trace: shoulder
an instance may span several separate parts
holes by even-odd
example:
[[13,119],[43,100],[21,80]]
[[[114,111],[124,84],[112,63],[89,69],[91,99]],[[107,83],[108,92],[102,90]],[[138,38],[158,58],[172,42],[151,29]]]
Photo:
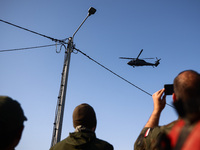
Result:
[[96,146],[103,150],[105,149],[106,150],[113,150],[114,149],[113,146],[114,145],[112,145],[106,141],[102,140],[103,139],[96,138],[94,141]]
[[160,127],[151,128],[145,127],[144,127],[140,133],[140,134],[134,144],[134,149],[137,150],[150,149],[152,144],[154,143],[158,136],[161,131]]
[[50,150],[64,149],[64,146],[65,148],[67,144],[66,143],[66,139],[68,138],[65,138],[65,139],[59,142],[50,148]]
[[180,120],[176,120],[168,124],[161,127],[162,132],[166,133],[167,135],[175,125],[179,122],[180,122]]
[[152,128],[144,127],[140,133],[140,134],[134,144],[134,148],[135,150],[150,149],[155,145],[157,140],[161,135],[163,133],[169,132],[174,125],[178,121],[174,121],[168,124],[163,126],[159,126]]

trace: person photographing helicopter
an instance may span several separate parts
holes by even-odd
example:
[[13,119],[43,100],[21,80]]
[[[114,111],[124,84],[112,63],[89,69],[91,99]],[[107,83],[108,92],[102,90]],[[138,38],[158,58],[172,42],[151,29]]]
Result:
[[199,150],[200,148],[200,138],[199,134],[200,130],[200,81],[200,75],[198,72],[191,70],[186,70],[188,71],[181,72],[174,80],[174,94],[173,92],[174,105],[177,112],[182,119],[179,120],[173,127],[169,133],[162,133],[159,138],[156,147],[157,149],[166,150]]
[[154,105],[154,109],[148,121],[143,129],[140,134],[134,145],[134,149],[138,150],[143,149],[143,150],[148,149],[153,149],[155,150],[160,149],[164,150],[177,149],[177,150],[182,149],[187,150],[196,149],[200,149],[200,145],[199,141],[200,139],[199,135],[200,127],[200,92],[199,94],[200,88],[200,74],[195,71],[191,70],[187,70],[178,74],[178,75],[174,80],[174,91],[172,95],[173,101],[174,106],[177,111],[179,116],[178,120],[176,120],[167,125],[159,127],[158,125],[159,121],[160,115],[165,106],[165,96],[161,99],[163,92],[167,89],[160,90],[153,95]]
[[153,149],[161,132],[165,132],[164,131],[168,133],[177,121],[178,120],[172,121],[172,122],[168,124],[163,126],[159,126],[159,121],[161,113],[165,107],[166,103],[166,95],[164,95],[165,90],[164,88],[156,92],[152,95],[154,106],[154,108],[151,115],[149,119],[140,133],[140,134],[134,144],[134,149],[137,150],[146,150]]

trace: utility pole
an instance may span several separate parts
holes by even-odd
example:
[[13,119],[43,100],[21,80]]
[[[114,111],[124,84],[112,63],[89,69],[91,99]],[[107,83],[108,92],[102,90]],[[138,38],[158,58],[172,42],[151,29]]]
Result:
[[51,144],[51,148],[53,146],[60,141],[62,129],[63,117],[64,114],[65,100],[67,88],[67,84],[69,71],[70,62],[71,54],[75,48],[73,42],[74,37],[77,32],[86,20],[88,17],[96,12],[96,9],[92,7],[88,10],[88,14],[87,16],[78,28],[74,33],[72,37],[68,38],[68,43],[67,43],[64,41],[61,43],[66,44],[67,44],[67,50],[65,50],[65,53],[64,62],[62,75],[60,88],[59,95],[58,97],[56,110],[55,117],[53,132]]

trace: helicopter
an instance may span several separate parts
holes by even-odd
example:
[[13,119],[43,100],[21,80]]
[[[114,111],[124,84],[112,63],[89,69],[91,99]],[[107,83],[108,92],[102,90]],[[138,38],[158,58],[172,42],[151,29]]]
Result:
[[127,64],[134,67],[137,66],[151,66],[156,67],[161,63],[159,61],[162,59],[157,59],[157,57],[156,57],[157,60],[155,62],[155,63],[146,62],[144,59],[155,59],[155,58],[147,58],[139,59],[139,57],[143,51],[143,49],[142,49],[137,57],[138,58],[134,58],[122,57],[118,57],[121,59],[131,59]]

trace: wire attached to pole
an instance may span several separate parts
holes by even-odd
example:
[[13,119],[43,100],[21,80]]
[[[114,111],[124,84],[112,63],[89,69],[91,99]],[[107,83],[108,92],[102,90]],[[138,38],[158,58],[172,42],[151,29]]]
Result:
[[50,39],[55,42],[60,41],[58,42],[62,42],[63,41],[50,37],[43,34],[41,34],[39,33],[25,28],[14,24],[3,20],[1,18],[0,21],[5,23],[16,27],[30,32],[44,37]]
[[37,46],[31,47],[22,48],[10,49],[4,50],[0,50],[0,52],[7,52],[16,51],[22,50],[26,50],[30,49],[28,50],[33,49],[40,48],[53,46],[60,45],[62,44],[52,44],[50,45]]

